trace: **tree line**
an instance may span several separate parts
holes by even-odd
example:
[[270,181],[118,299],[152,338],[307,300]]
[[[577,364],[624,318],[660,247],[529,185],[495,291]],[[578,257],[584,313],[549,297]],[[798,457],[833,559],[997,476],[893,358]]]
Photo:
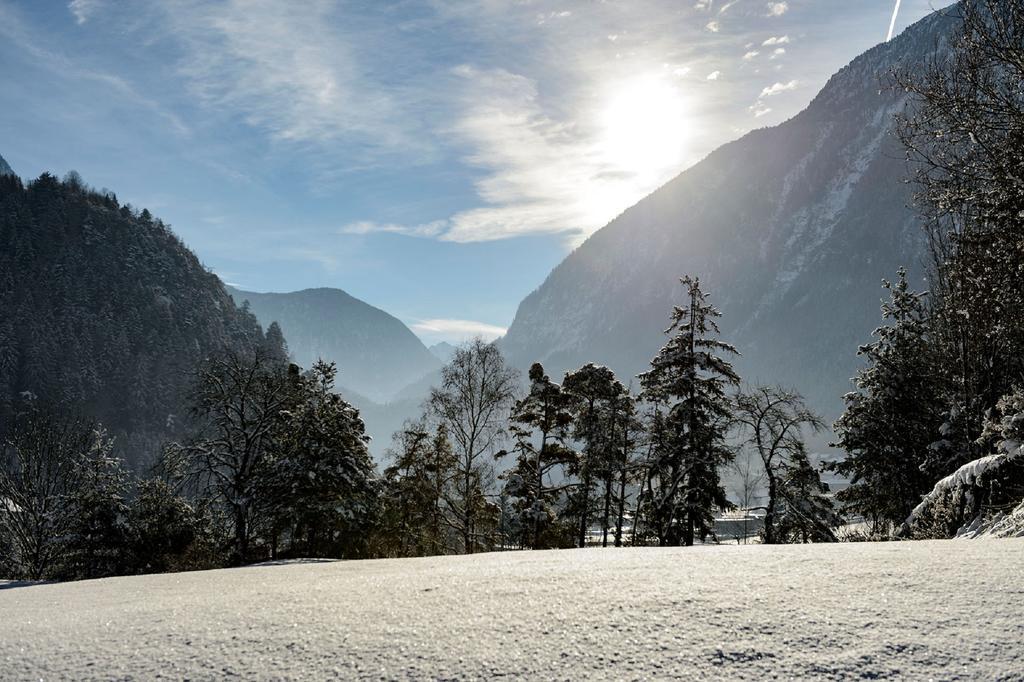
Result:
[[[950,537],[966,525],[1023,508],[1024,492],[1024,165],[1024,0],[973,0],[957,5],[963,23],[949,50],[938,50],[926,68],[893,75],[893,85],[908,92],[908,108],[897,122],[918,189],[917,206],[929,237],[928,291],[914,291],[904,270],[884,285],[883,323],[859,352],[865,361],[834,430],[844,458],[828,466],[851,483],[832,497],[804,444],[804,436],[825,426],[796,392],[775,386],[743,387],[731,363],[737,350],[719,337],[717,312],[697,279],[685,276],[682,303],[672,311],[665,344],[633,386],[593,363],[552,379],[538,363],[529,369],[526,388],[495,346],[478,340],[457,350],[418,418],[396,433],[387,466],[378,473],[367,451],[365,429],[358,412],[334,392],[335,368],[319,362],[307,371],[289,363],[279,329],[203,361],[188,399],[193,414],[189,435],[171,441],[146,479],[128,475],[101,425],[67,415],[31,393],[7,398],[0,486],[0,563],[6,575],[33,578],[68,578],[231,565],[274,558],[402,556],[586,545],[596,529],[601,545],[687,545],[715,539],[715,513],[731,506],[720,473],[731,464],[744,472],[743,507],[764,507],[763,542],[832,541],[843,518],[864,520],[869,537]],[[28,189],[9,187],[18,198],[58,191],[62,185],[47,180]],[[19,231],[14,259],[31,259],[36,245]],[[0,358],[0,366],[29,372],[31,357]],[[123,212],[110,197],[106,215]]]
[[874,536],[949,537],[964,525],[1014,511],[1024,499],[1024,465],[1020,444],[1024,441],[1024,173],[1024,94],[1024,0],[966,0],[954,8],[963,25],[949,49],[939,49],[924,69],[893,73],[893,85],[908,93],[908,108],[898,119],[898,133],[906,149],[916,191],[916,206],[929,237],[928,291],[913,291],[903,270],[894,282],[884,282],[889,297],[883,304],[884,323],[860,352],[866,364],[854,379],[856,390],[846,396],[846,411],[836,425],[837,443],[848,456],[834,468],[853,483],[838,495],[848,509],[866,519]]

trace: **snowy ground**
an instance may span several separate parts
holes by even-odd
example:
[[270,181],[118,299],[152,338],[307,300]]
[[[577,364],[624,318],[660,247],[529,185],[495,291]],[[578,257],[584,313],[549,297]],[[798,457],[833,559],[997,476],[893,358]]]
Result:
[[421,559],[293,564],[0,589],[0,677],[7,679],[208,679],[240,674],[243,678],[478,678],[509,674],[545,678],[793,678],[1024,679],[1024,539],[772,547],[748,545],[675,549],[596,549]]

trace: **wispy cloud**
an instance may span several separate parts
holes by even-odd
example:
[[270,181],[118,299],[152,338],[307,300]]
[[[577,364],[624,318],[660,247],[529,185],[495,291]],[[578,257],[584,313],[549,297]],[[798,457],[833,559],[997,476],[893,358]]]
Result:
[[790,43],[790,38],[787,34],[782,36],[773,36],[765,40],[762,44],[764,46],[770,46],[781,45]]
[[347,144],[348,163],[365,163],[372,153],[398,151],[410,158],[428,146],[410,109],[412,93],[396,93],[394,88],[384,88],[368,73],[344,28],[335,3],[325,0],[308,0],[298,12],[290,4],[267,0],[236,0],[215,4],[185,0],[164,0],[169,37],[182,45],[184,58],[177,69],[195,98],[206,107],[240,117],[249,125],[266,133],[276,142],[302,145]]
[[761,98],[774,96],[787,91],[791,91],[795,89],[799,86],[799,82],[796,80],[791,80],[785,83],[777,82],[770,86],[766,87],[761,91],[760,96]]
[[461,341],[471,339],[478,336],[489,341],[504,335],[508,329],[503,327],[482,322],[469,320],[440,318],[422,320],[412,323],[411,328],[418,334],[435,338]]
[[103,4],[103,0],[71,0],[68,5],[69,11],[74,15],[76,22],[80,25],[84,24],[94,16],[101,8]]
[[407,226],[390,223],[378,223],[371,221],[359,221],[347,224],[340,228],[339,233],[346,234],[363,235],[377,233],[391,233],[417,237],[435,237],[442,233],[448,226],[448,220],[439,220],[423,224]]
[[783,1],[781,2],[769,2],[767,6],[768,16],[780,16],[786,13],[789,8],[788,2]]

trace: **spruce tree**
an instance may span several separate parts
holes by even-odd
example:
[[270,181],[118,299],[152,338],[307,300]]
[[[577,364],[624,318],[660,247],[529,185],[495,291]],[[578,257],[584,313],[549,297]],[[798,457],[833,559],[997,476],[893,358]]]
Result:
[[712,532],[714,508],[731,506],[720,483],[718,468],[731,459],[732,454],[725,441],[731,414],[731,403],[726,390],[740,381],[726,357],[738,354],[734,347],[716,338],[720,332],[715,320],[721,313],[710,303],[698,280],[687,276],[680,279],[687,292],[687,305],[674,307],[667,333],[670,340],[651,361],[651,369],[640,376],[646,400],[666,405],[665,426],[653,469],[658,485],[651,501],[652,511],[659,519],[658,525],[661,544],[691,546],[698,535],[703,539]]
[[935,446],[943,420],[943,391],[924,294],[912,291],[907,283],[906,272],[901,268],[897,282],[882,282],[891,297],[882,303],[883,325],[874,331],[875,340],[861,347],[859,353],[867,364],[853,379],[856,389],[845,396],[846,410],[835,424],[836,446],[845,450],[845,459],[830,466],[834,471],[850,479],[852,485],[836,494],[847,510],[868,520],[874,533],[885,533],[900,525],[936,478],[925,470],[936,467],[930,462],[936,451],[943,452],[946,446]]

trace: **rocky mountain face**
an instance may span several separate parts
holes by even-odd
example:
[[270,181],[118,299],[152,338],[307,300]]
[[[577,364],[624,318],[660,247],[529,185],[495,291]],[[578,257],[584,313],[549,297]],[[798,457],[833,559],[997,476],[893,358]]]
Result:
[[36,405],[97,419],[114,436],[118,453],[138,469],[150,464],[164,442],[186,435],[189,425],[188,394],[195,382],[195,369],[204,358],[227,349],[243,351],[268,343],[255,318],[236,307],[221,283],[157,217],[121,204],[110,193],[100,194],[85,187],[75,175],[62,182],[47,173],[26,186],[13,174],[0,175],[0,436],[12,415]]
[[408,327],[395,317],[338,289],[320,288],[288,293],[256,293],[229,288],[229,292],[240,306],[248,300],[249,309],[265,327],[275,320],[281,327],[293,358],[302,367],[308,367],[319,358],[336,362],[339,371],[338,384],[377,402],[386,402],[403,388],[438,368],[441,363]]
[[0,157],[0,176],[14,176],[15,174],[11,167],[1,155]]
[[742,351],[737,367],[745,381],[780,383],[801,391],[824,416],[835,418],[859,362],[856,353],[880,321],[881,278],[893,278],[899,266],[906,265],[919,285],[925,258],[925,237],[911,207],[913,188],[904,181],[908,171],[903,151],[894,134],[894,116],[907,105],[905,95],[880,84],[893,69],[923,64],[957,26],[954,19],[940,12],[922,21],[891,42],[874,47],[836,74],[805,110],[780,126],[755,131],[722,147],[619,216],[569,255],[521,305],[501,347],[520,368],[541,360],[552,376],[590,361],[605,363],[627,379],[645,368],[662,343],[672,305],[683,304],[680,275],[697,275],[721,312],[722,337]]

